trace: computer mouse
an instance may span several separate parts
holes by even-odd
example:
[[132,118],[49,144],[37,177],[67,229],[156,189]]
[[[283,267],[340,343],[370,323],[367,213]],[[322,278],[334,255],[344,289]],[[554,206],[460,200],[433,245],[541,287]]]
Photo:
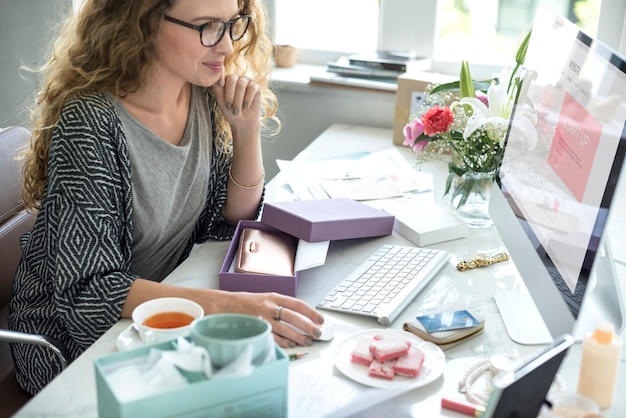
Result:
[[314,338],[314,341],[331,341],[334,337],[334,328],[330,322],[326,321],[321,325],[323,326],[319,327],[322,333],[320,337],[316,338]]
[[[312,337],[313,341],[331,341],[334,337],[334,327],[327,320],[318,328],[322,331],[320,337]],[[306,334],[305,332],[291,323],[282,322],[287,325],[296,331],[302,334]]]

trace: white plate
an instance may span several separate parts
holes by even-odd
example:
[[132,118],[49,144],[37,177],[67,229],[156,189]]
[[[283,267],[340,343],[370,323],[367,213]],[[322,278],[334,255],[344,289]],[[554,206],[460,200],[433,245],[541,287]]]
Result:
[[[379,388],[407,388],[411,389],[421,387],[432,382],[442,375],[444,371],[446,361],[444,352],[437,345],[423,340],[413,334],[408,332],[388,329],[370,329],[357,332],[340,343],[337,349],[335,362],[335,366],[345,375],[356,382],[369,386]],[[359,339],[364,336],[371,336],[382,333],[387,333],[389,332],[394,333],[401,337],[411,341],[412,346],[419,348],[425,355],[424,362],[419,374],[416,378],[412,378],[400,376],[396,376],[391,380],[368,376],[368,366],[352,363],[351,358],[351,354]]]
[[132,349],[143,347],[144,343],[133,324],[131,324],[122,332],[118,335],[117,342],[117,346],[120,351],[126,351]]

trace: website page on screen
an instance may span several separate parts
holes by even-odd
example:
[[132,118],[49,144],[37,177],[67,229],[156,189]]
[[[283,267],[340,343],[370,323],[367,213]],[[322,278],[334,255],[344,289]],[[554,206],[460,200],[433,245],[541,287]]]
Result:
[[[534,26],[532,42],[544,42],[549,38],[551,46],[529,46],[526,62],[529,71],[525,87],[513,119],[500,174],[503,188],[514,195],[510,196],[517,207],[517,216],[525,219],[535,238],[573,294],[580,276],[588,276],[590,267],[586,262],[592,260],[607,216],[609,201],[604,201],[614,193],[609,179],[626,120],[626,78],[623,71],[610,64],[610,53],[572,26],[559,26],[556,21]],[[554,15],[538,13],[537,18],[552,19]]]

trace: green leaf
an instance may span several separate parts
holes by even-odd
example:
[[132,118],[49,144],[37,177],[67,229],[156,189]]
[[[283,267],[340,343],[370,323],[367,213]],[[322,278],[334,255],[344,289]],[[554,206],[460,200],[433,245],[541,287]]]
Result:
[[449,174],[446,180],[445,188],[444,192],[444,196],[448,194],[453,180],[455,176],[454,174]]
[[[511,94],[513,88],[519,89],[521,84],[521,80],[518,75],[518,71],[523,68],[523,65],[525,61],[528,46],[532,31],[530,31],[526,36],[518,48],[515,59],[516,61],[516,65],[512,72],[507,89],[507,93]],[[517,102],[519,91],[515,94],[515,104]]]
[[451,163],[448,166],[450,175],[454,177],[454,175],[461,177],[464,174],[468,171],[466,168],[458,166],[458,165]]
[[452,140],[463,140],[463,132],[453,130],[449,132]]
[[[447,83],[439,85],[432,89],[430,94],[434,94],[449,91],[460,91],[460,81],[455,81],[453,82]],[[482,81],[472,80],[473,88],[472,92],[477,90],[486,93],[491,84],[492,79]]]
[[460,85],[459,81],[454,81],[456,82],[444,83],[446,84],[441,84],[432,89],[431,93],[429,94],[434,94],[447,91],[459,91]]
[[532,31],[530,31],[526,36],[520,45],[516,54],[516,59],[515,57],[516,63],[520,66],[524,64],[530,38]]

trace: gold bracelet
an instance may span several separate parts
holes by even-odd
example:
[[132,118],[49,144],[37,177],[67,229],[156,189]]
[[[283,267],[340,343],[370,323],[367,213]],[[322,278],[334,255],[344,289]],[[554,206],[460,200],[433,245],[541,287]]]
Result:
[[456,268],[461,271],[465,271],[469,269],[477,268],[494,264],[495,263],[502,262],[510,259],[510,256],[506,253],[499,253],[492,257],[489,257],[483,254],[479,254],[471,260],[467,261],[462,261],[457,264]]
[[242,189],[253,189],[257,187],[263,183],[265,175],[265,173],[263,170],[261,177],[255,184],[249,185],[244,185],[239,183],[233,178],[231,170],[232,165],[229,169],[228,174],[231,181],[238,187]]

